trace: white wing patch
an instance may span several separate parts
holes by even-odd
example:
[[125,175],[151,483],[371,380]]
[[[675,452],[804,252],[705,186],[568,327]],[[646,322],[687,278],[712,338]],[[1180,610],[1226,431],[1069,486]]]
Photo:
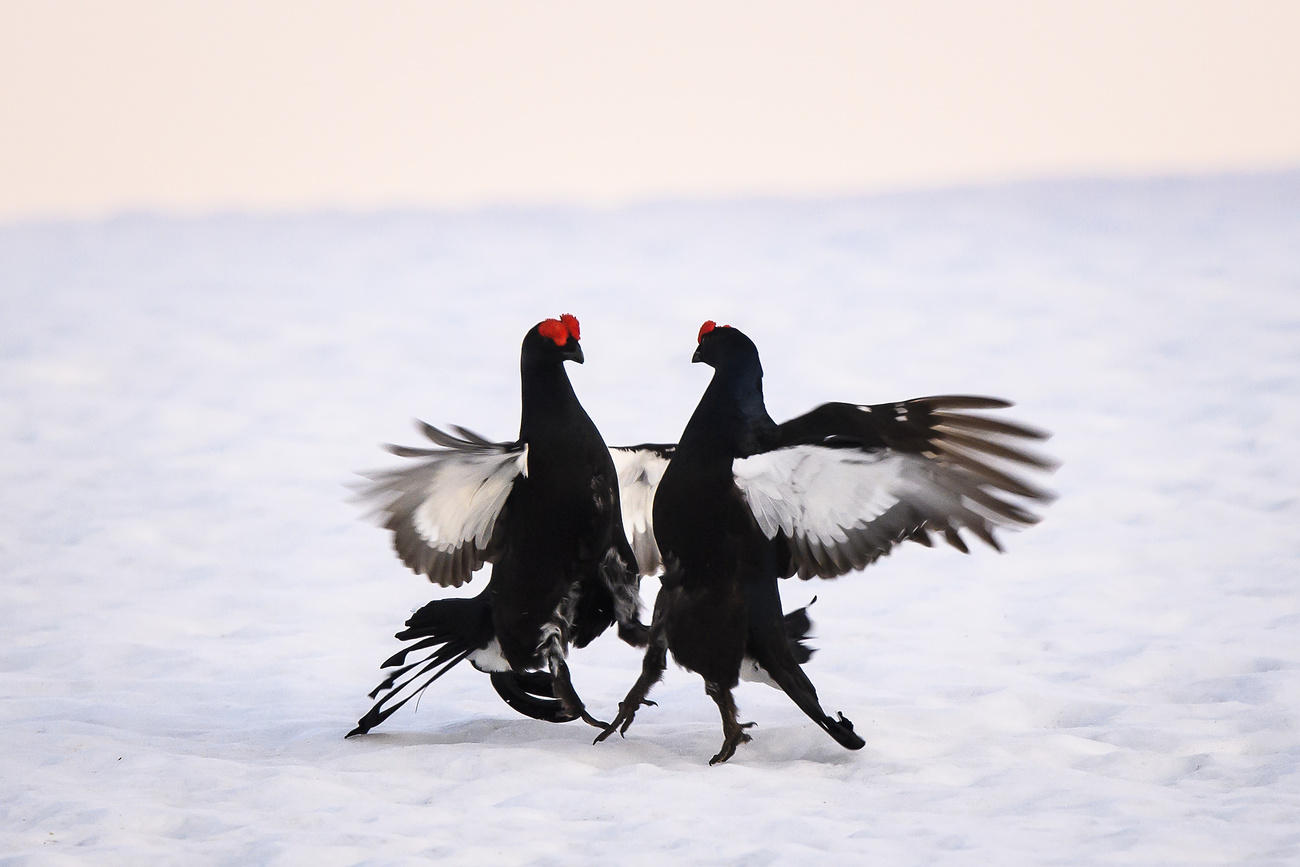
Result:
[[361,495],[376,502],[386,518],[385,526],[393,532],[396,551],[409,568],[444,586],[461,586],[480,565],[494,557],[491,547],[500,515],[516,480],[527,473],[527,449],[489,442],[461,428],[464,440],[425,425],[426,434],[443,449],[390,448],[395,454],[422,459],[415,465],[374,473]]
[[958,549],[967,550],[956,531],[967,527],[996,548],[991,529],[1032,520],[1032,516],[1008,517],[982,505],[978,499],[989,500],[977,481],[960,469],[923,456],[888,449],[866,450],[800,444],[732,462],[737,485],[763,534],[772,540],[782,535],[789,542],[793,568],[802,578],[831,577],[864,567],[909,538],[929,545],[928,532],[939,532]]
[[855,449],[834,449],[803,444],[733,461],[735,479],[761,530],[770,539],[783,532],[788,538],[802,537],[829,546],[845,543],[850,528],[869,523],[898,502],[911,486],[904,481],[907,457],[889,451],[865,452]]
[[653,532],[653,500],[658,487],[670,460],[654,449],[614,447],[610,451],[618,476],[622,517],[625,533],[637,558],[639,571],[643,575],[653,575],[662,565],[660,554]]
[[496,519],[508,496],[516,476],[527,474],[527,450],[517,455],[452,454],[445,458],[432,460],[420,467],[395,472],[397,484],[409,480],[423,496],[411,515],[412,525],[423,541],[438,551],[450,553],[469,543],[480,549],[486,548],[491,537]]

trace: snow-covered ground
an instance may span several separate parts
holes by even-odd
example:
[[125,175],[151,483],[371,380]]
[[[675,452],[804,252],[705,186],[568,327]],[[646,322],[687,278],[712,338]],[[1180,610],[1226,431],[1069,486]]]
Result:
[[[9,863],[385,864],[427,857],[442,863],[1296,864],[1300,847],[1300,172],[1254,176],[1033,184],[826,201],[667,203],[626,208],[113,220],[0,226],[0,862]],[[829,399],[875,402],[956,390],[1018,400],[1009,416],[1054,430],[1058,499],[1041,526],[1006,538],[1008,554],[907,547],[859,575],[784,586],[787,608],[811,599],[819,652],[808,668],[828,709],[845,711],[869,745],[846,753],[773,689],[742,684],[737,699],[756,736],[727,766],[707,767],[721,730],[698,677],[673,668],[627,736],[594,747],[589,727],[539,723],[513,714],[473,669],[461,667],[369,736],[346,741],[402,620],[436,590],[401,566],[345,488],[355,471],[391,464],[378,442],[413,442],[412,416],[509,439],[518,429],[518,344],[528,326],[565,311],[581,317],[587,365],[569,369],[579,395],[610,443],[675,440],[710,374],[688,360],[704,318],[743,327],[763,352],[769,410],[783,419]],[[608,637],[572,658],[576,686],[598,714],[609,715],[637,673],[639,654]]]

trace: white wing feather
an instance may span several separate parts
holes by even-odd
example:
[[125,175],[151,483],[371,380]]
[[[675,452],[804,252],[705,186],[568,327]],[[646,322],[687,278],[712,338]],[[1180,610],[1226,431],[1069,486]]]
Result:
[[451,553],[469,542],[484,550],[490,540],[495,523],[517,477],[523,474],[526,466],[526,452],[516,455],[456,455],[430,461],[423,466],[397,472],[399,486],[409,482],[422,498],[411,514],[412,525],[423,541],[436,550]]
[[658,486],[669,463],[669,459],[655,449],[614,447],[610,451],[618,476],[622,517],[625,533],[637,558],[640,575],[652,575],[661,568],[662,563],[653,528],[653,501]]
[[980,506],[971,496],[978,496],[980,481],[957,467],[924,456],[885,449],[832,448],[816,445],[797,445],[733,461],[735,480],[761,531],[771,540],[783,535],[790,543],[793,562],[801,577],[831,577],[866,565],[908,538],[928,543],[927,532],[942,532],[949,541],[963,548],[955,530],[967,527],[992,543],[991,529],[1022,524]]
[[781,449],[733,461],[733,471],[737,483],[764,534],[772,539],[781,531],[788,537],[802,536],[829,544],[846,541],[848,529],[874,520],[900,500],[910,487],[903,480],[908,457],[887,451],[871,452],[804,445]]
[[527,475],[528,448],[460,439],[429,427],[431,437],[444,449],[393,449],[400,455],[422,458],[418,464],[371,474],[371,483],[362,490],[362,496],[375,502],[386,517],[385,526],[394,532],[394,547],[406,566],[444,586],[460,586],[485,562],[492,559],[491,545],[500,515],[517,478]]

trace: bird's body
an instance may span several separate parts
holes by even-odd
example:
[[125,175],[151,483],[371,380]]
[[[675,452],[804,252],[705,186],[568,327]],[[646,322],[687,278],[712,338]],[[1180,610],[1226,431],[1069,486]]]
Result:
[[[724,743],[712,763],[726,761],[749,736],[738,719],[732,692],[744,671],[753,673],[777,686],[838,743],[853,750],[865,745],[846,718],[827,715],[801,666],[811,653],[799,642],[809,627],[803,611],[783,616],[777,580],[791,575],[832,577],[866,565],[906,538],[928,544],[933,530],[965,550],[955,530],[963,526],[991,541],[991,526],[1032,522],[1033,516],[989,492],[1012,490],[1032,499],[1044,495],[966,455],[938,461],[936,449],[948,449],[943,426],[995,425],[1006,435],[1038,435],[1028,429],[974,416],[944,414],[942,408],[995,408],[1006,403],[984,398],[931,398],[872,408],[830,403],[780,426],[767,414],[762,395],[762,370],[755,345],[737,330],[705,324],[695,359],[711,364],[716,371],[663,472],[653,499],[653,532],[664,567],[641,676],[620,706],[620,714],[598,739],[626,729],[664,668],[668,651],[681,666],[700,674],[723,719]],[[1045,466],[1047,462],[997,443],[992,435],[978,444]]]
[[[491,674],[493,685],[508,704],[530,717],[560,722],[580,717],[597,726],[573,690],[565,660],[570,643],[583,647],[617,620],[624,639],[644,643],[644,627],[637,622],[637,567],[622,527],[617,473],[610,452],[577,398],[562,365],[564,360],[582,361],[574,318],[542,322],[525,336],[521,356],[521,427],[517,442],[495,444],[458,427],[459,438],[425,425],[426,434],[442,449],[393,448],[397,454],[428,459],[418,466],[379,474],[368,493],[380,500],[399,555],[412,569],[445,586],[463,584],[484,561],[494,563],[486,589],[474,598],[435,600],[415,613],[397,637],[414,642],[384,663],[400,667],[371,694],[385,694],[351,734],[364,734],[462,659]],[[431,649],[426,657],[407,665],[407,655]]]
[[562,368],[557,366],[523,373],[523,393],[536,399],[525,398],[519,441],[527,445],[526,473],[516,480],[503,510],[511,522],[489,582],[496,634],[506,660],[516,669],[536,667],[540,662],[539,649],[543,632],[563,620],[570,620],[575,642],[583,646],[613,622],[612,594],[601,573],[602,561],[612,549],[631,557],[621,529],[616,473],[609,453],[597,429],[579,403]]

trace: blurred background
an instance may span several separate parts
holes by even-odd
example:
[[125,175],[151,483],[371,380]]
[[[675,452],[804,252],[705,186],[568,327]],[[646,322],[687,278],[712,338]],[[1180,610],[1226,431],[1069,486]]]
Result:
[[922,2],[558,2],[209,2],[5,0],[0,13],[0,219],[101,215],[127,210],[167,211],[349,209],[557,202],[603,204],[662,198],[841,194],[1037,177],[1271,170],[1300,163],[1300,5],[1288,0],[1114,0]]

